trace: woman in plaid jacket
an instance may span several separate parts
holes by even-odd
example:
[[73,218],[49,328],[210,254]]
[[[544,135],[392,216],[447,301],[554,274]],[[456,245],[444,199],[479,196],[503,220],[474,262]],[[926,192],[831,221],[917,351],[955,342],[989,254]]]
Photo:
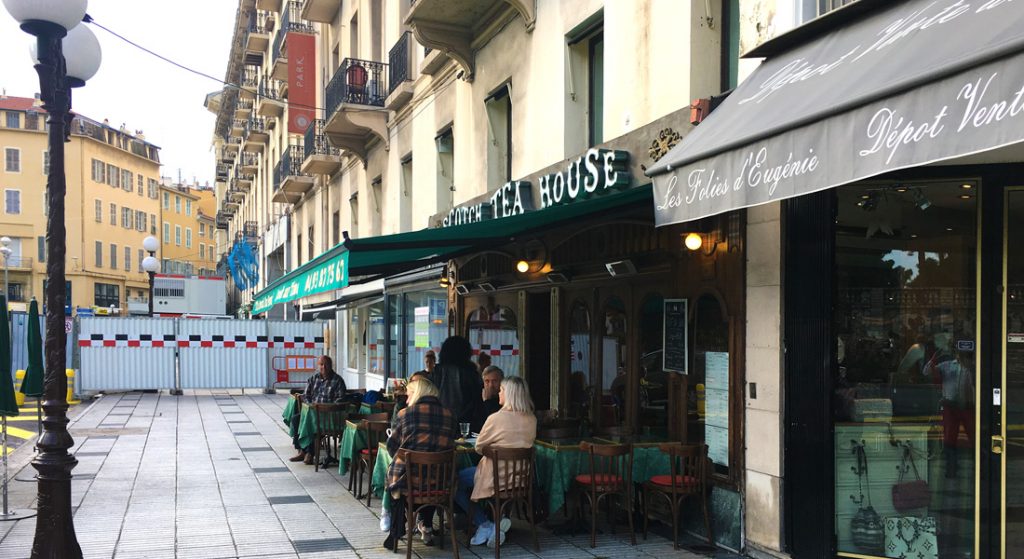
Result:
[[[439,400],[437,387],[428,380],[421,377],[410,382],[407,388],[408,404],[399,414],[387,443],[388,452],[394,458],[388,470],[387,489],[395,496],[401,499],[399,492],[403,489],[406,470],[405,461],[397,454],[400,449],[425,452],[436,452],[454,449],[457,430],[456,419],[452,411],[444,407]],[[432,544],[432,510],[421,515],[418,525],[425,544]],[[393,508],[392,532],[385,544],[386,548],[397,545],[397,540],[401,536],[400,531],[404,524],[400,515]]]

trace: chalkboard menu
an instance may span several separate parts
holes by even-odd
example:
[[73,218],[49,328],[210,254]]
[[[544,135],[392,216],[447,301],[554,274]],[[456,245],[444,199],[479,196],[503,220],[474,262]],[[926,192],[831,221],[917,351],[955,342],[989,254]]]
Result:
[[664,323],[663,370],[686,373],[688,360],[687,334],[688,322],[688,301],[684,299],[665,299],[663,317]]

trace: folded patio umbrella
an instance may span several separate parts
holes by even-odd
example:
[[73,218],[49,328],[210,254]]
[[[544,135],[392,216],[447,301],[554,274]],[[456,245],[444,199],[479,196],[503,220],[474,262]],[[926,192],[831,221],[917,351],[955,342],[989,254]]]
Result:
[[11,373],[11,344],[6,297],[0,295],[0,416],[18,416],[18,406],[16,401],[13,380]]
[[40,328],[38,302],[33,298],[29,308],[27,345],[28,353],[28,366],[20,390],[25,396],[39,397],[43,396],[44,382],[44,371],[43,346]]

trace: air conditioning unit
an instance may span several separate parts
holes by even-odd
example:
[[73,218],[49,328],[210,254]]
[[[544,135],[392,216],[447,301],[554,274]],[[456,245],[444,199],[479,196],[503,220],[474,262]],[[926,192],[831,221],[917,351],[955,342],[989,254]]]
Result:
[[629,260],[623,260],[614,262],[606,263],[605,265],[608,272],[612,277],[632,275],[638,273],[633,263]]

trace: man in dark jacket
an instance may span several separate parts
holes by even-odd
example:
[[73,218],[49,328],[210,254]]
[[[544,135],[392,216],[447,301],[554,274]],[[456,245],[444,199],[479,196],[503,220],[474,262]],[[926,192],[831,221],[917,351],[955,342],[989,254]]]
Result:
[[479,433],[488,417],[501,409],[498,393],[499,392],[501,383],[504,378],[504,373],[499,367],[491,365],[484,369],[482,376],[483,384],[483,388],[481,396],[481,401],[478,402],[470,427],[473,433]]

